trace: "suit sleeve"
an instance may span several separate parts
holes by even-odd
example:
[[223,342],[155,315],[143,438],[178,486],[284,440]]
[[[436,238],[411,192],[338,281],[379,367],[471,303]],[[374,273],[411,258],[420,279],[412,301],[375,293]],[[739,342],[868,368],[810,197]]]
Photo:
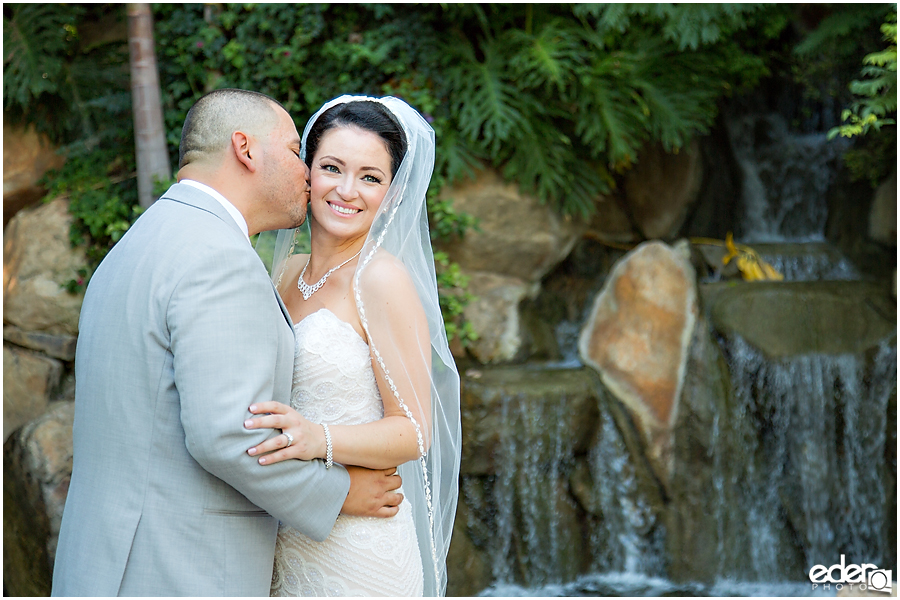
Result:
[[247,409],[251,403],[274,400],[289,402],[290,378],[276,378],[276,362],[279,352],[285,353],[285,344],[292,344],[287,351],[292,357],[293,337],[284,333],[290,329],[279,308],[273,287],[255,254],[238,247],[211,251],[199,257],[176,287],[169,304],[167,316],[174,362],[175,384],[180,396],[182,421],[188,451],[203,468],[223,480],[270,514],[316,540],[322,540],[329,534],[349,490],[349,475],[339,466],[326,470],[322,462],[294,460],[263,466],[246,453],[247,449],[279,433],[272,430],[246,430],[243,421],[252,416]]

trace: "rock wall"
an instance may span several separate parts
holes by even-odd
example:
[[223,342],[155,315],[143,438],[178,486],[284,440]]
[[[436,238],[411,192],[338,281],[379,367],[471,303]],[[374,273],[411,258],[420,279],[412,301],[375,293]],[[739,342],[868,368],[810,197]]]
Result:
[[455,210],[473,215],[478,219],[478,228],[467,232],[463,238],[450,242],[435,242],[436,249],[446,251],[454,262],[458,262],[464,273],[471,276],[468,289],[477,299],[467,308],[464,317],[472,323],[479,338],[469,349],[470,355],[483,364],[509,362],[520,356],[522,345],[517,306],[524,299],[535,295],[542,277],[566,257],[586,227],[571,218],[561,217],[554,209],[541,203],[536,197],[521,193],[516,183],[507,183],[493,169],[485,169],[474,179],[445,190],[443,198],[452,198]]
[[68,236],[71,221],[65,199],[20,210],[4,229],[4,325],[3,329],[4,455],[4,589],[13,596],[49,596],[53,557],[72,466],[72,419],[74,410],[74,380],[73,371],[78,320],[83,294],[69,294],[63,287],[87,262],[83,252],[71,248]]
[[49,596],[52,578],[52,568],[72,467],[72,426],[74,414],[74,401],[55,402],[50,410],[14,433],[4,445],[4,588],[13,596]]
[[84,252],[71,247],[68,235],[71,220],[65,199],[19,211],[4,230],[4,442],[13,430],[38,417],[44,412],[66,374],[71,372],[74,359],[79,313],[84,294],[70,294],[64,287],[65,282],[79,277],[77,271],[88,263]]

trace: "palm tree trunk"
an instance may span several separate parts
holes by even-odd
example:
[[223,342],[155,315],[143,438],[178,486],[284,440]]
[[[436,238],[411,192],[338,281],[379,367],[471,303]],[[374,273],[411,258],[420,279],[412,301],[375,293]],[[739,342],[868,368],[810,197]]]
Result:
[[153,192],[155,180],[166,181],[171,178],[163,117],[155,51],[152,16],[149,4],[127,4],[131,75],[139,202],[142,207],[149,207],[157,197]]

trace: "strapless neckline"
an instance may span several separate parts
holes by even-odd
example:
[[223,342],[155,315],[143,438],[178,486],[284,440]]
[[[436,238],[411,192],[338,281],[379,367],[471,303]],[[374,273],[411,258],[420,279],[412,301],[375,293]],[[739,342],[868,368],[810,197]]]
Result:
[[[390,519],[339,515],[327,540],[316,542],[283,524],[279,528],[275,554],[271,594],[281,596],[375,596],[398,597],[422,596],[423,587],[422,564],[410,502],[404,499],[396,516]],[[311,422],[333,425],[363,425],[384,418],[384,408],[374,371],[369,347],[351,324],[342,320],[330,310],[321,307],[295,324],[295,353],[291,405]]]
[[351,324],[341,319],[326,307],[323,307],[305,317],[293,325],[295,332],[299,330],[302,325],[317,315],[321,313],[332,318],[332,319],[351,331],[355,337],[359,341],[368,348],[368,343],[365,341]]

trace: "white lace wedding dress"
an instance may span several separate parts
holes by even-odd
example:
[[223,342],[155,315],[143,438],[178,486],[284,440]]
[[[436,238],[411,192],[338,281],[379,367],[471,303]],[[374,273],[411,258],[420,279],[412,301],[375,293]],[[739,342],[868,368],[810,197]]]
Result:
[[[279,526],[270,596],[423,596],[422,564],[409,503],[405,498],[398,514],[391,519],[339,516],[330,536],[324,542],[315,542],[298,531],[283,524]],[[295,326],[296,340],[294,373],[291,404],[296,410],[315,423],[351,425],[370,422],[383,418],[383,406],[374,375],[368,346],[353,328],[325,308],[305,318]]]

